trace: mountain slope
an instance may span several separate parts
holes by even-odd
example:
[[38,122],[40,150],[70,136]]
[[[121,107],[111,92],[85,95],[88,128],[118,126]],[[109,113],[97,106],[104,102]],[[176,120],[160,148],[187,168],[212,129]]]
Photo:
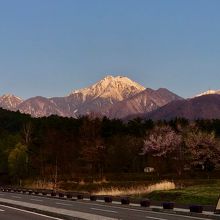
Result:
[[68,103],[72,103],[70,105],[71,111],[79,115],[94,113],[99,113],[103,115],[107,115],[108,108],[118,102],[137,94],[145,89],[144,87],[126,77],[120,76],[112,77],[114,76],[108,76],[91,86],[87,88],[74,91],[70,94],[67,98]]
[[20,104],[21,104],[23,100],[20,98],[11,94],[6,94],[2,96],[0,96],[0,107],[4,109],[13,110]]
[[42,97],[34,97],[29,99],[18,105],[16,109],[24,113],[30,114],[35,117],[39,117],[48,116],[52,114],[56,114],[61,116],[70,117],[76,117],[82,115],[94,113],[100,115],[107,115],[107,109],[111,106],[120,101],[130,97],[146,89],[142,86],[126,77],[120,76],[112,77],[114,76],[108,76],[93,85],[86,88],[74,91],[69,95],[65,97],[54,97],[49,99]]
[[176,100],[181,100],[182,98],[173,93],[166,89],[162,88],[155,90],[148,88],[147,89],[127,99],[117,103],[109,109],[109,117],[112,118],[124,118],[130,115],[133,115],[147,113],[152,111],[160,107],[165,105],[170,102]]
[[146,113],[154,110],[172,101],[181,99],[180,97],[166,89],[160,89],[156,90],[150,89],[145,89],[144,87],[128,78],[123,76],[106,76],[106,77],[94,84],[86,88],[74,91],[68,96],[62,97],[45,98],[40,96],[34,97],[24,101],[20,100],[19,98],[15,99],[15,96],[11,97],[2,98],[2,107],[4,106],[8,109],[13,111],[18,110],[23,113],[30,114],[34,117],[41,117],[53,115],[53,114],[65,117],[76,117],[89,114],[100,116],[106,116],[112,118],[123,118],[130,115]]
[[106,77],[93,85],[87,88],[82,89],[78,90],[72,92],[71,95],[81,94],[82,96],[82,101],[86,101],[86,99],[90,99],[90,98],[94,99],[99,97],[102,98],[110,98],[113,100],[111,101],[118,100],[116,101],[122,100],[142,91],[145,89],[144,87],[126,77],[122,76],[106,76]]
[[196,97],[191,99],[174,101],[150,113],[144,116],[147,118],[150,118],[154,120],[168,120],[172,119],[176,117],[183,117],[191,120],[198,119],[215,119],[220,118],[220,95],[214,94],[212,95],[207,95]]
[[28,99],[17,106],[17,110],[18,110],[22,113],[24,113],[32,115],[34,117],[41,117],[53,115],[65,116],[61,110],[52,102],[48,99],[43,97],[38,96],[36,97],[35,97]]

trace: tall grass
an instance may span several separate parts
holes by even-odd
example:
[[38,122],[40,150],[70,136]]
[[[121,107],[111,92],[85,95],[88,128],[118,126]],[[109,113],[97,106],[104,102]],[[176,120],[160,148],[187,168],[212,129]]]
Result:
[[28,181],[28,180],[24,182],[24,187],[35,189],[45,189],[52,190],[54,187],[54,183],[52,182],[44,181],[40,180],[36,181]]
[[[197,185],[196,184],[179,189],[170,190],[166,191],[155,191],[147,195],[149,199],[161,201],[171,201],[182,204],[190,204],[211,205],[216,205],[217,202],[219,197],[220,187],[220,180],[215,180],[211,181],[203,181],[202,180],[203,184]],[[142,196],[145,197],[144,193]]]
[[174,183],[175,182],[166,181],[162,181],[160,182],[155,184],[149,185],[143,185],[128,187],[111,187],[107,189],[106,188],[102,188],[94,193],[94,194],[99,195],[110,195],[114,196],[133,195],[138,195],[152,192],[156,190],[166,190],[175,189],[176,187]]

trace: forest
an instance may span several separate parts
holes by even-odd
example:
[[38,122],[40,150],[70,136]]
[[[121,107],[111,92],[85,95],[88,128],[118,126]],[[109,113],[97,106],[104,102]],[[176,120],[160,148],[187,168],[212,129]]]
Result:
[[201,120],[191,121],[181,118],[177,118],[170,121],[158,121],[146,120],[138,118],[126,122],[118,119],[98,118],[90,116],[84,116],[77,118],[66,118],[55,116],[40,118],[34,118],[19,112],[11,112],[6,110],[0,109],[0,178],[1,184],[18,184],[26,179],[48,181],[68,181],[78,179],[82,176],[103,178],[108,174],[133,173],[144,173],[144,167],[150,167],[154,168],[156,176],[172,174],[177,176],[181,176],[196,170],[207,172],[212,172],[219,169],[220,159],[220,120]]

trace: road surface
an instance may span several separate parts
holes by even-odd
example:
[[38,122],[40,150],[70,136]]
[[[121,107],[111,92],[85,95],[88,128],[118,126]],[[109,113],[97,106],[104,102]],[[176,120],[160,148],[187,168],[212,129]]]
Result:
[[0,219],[3,220],[37,220],[60,220],[59,218],[55,218],[48,216],[43,215],[41,214],[30,212],[28,211],[15,208],[6,206],[4,205],[0,205]]
[[[115,204],[108,204],[100,201],[96,202],[93,201],[79,200],[74,201],[70,200],[65,200],[48,196],[40,196],[17,193],[0,192],[0,201],[4,199],[11,200],[18,202],[21,204],[23,203],[34,204],[40,207],[46,207],[51,210],[54,209],[61,210],[65,213],[75,213],[73,212],[81,213],[79,217],[86,219],[85,214],[90,214],[94,217],[89,219],[105,219],[106,216],[109,219],[134,220],[202,220],[206,219],[207,220],[213,218],[203,218],[190,216],[186,216],[175,214],[168,213],[154,212],[145,208],[136,206]],[[35,220],[50,219],[45,216],[34,215],[33,213],[26,212],[22,212],[18,210],[1,206],[0,205],[0,209],[5,211],[0,211],[0,220],[28,220],[30,219]],[[99,216],[100,218],[96,217]]]

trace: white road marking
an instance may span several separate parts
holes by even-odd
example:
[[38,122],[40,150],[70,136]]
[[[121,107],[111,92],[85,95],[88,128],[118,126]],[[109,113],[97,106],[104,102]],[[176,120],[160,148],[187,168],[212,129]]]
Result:
[[64,219],[53,217],[41,214],[34,212],[29,211],[20,209],[19,208],[9,207],[11,206],[0,205],[2,207],[3,207],[15,210],[23,212],[28,213],[35,215],[36,215],[48,218],[58,220],[64,220]]
[[[120,207],[115,206],[111,206],[111,208],[127,210],[145,213],[148,213],[162,215],[173,216],[182,217],[195,220],[205,220],[203,219],[205,218],[201,218],[192,216],[185,215],[175,214],[167,213],[159,212],[144,210],[136,209],[132,208]],[[94,204],[88,203],[95,206],[97,206],[109,208],[109,206],[107,205],[102,204],[98,204],[92,203]],[[81,204],[85,204],[87,203],[76,201],[73,202]],[[206,220],[211,220],[213,219],[204,219]],[[190,213],[188,212],[190,211],[186,212],[186,213]]]
[[43,200],[35,199],[29,199],[32,201],[43,202]]
[[147,211],[147,212],[151,213],[155,213],[153,214],[157,213],[161,215],[161,214],[171,216],[175,216],[187,218],[195,220],[213,220],[211,219],[206,218],[202,218],[191,216],[186,215],[174,214],[159,212],[155,212]]
[[21,199],[21,197],[19,196],[10,196],[17,199]]
[[58,201],[59,199],[59,201],[61,200],[57,197],[51,197],[47,196],[49,197],[43,197],[44,200],[49,200],[54,199]]
[[100,211],[114,213],[119,213],[117,211],[109,210],[102,209],[94,208],[89,208],[92,210]]
[[72,204],[60,203],[57,202],[56,204],[61,205],[68,206],[72,206]]
[[[183,217],[185,218],[197,220],[204,220],[204,218],[194,217],[186,215],[175,214],[159,212],[161,214],[159,215],[175,216]],[[158,212],[152,211],[144,210],[128,208],[124,207],[121,207],[111,206],[111,208],[120,209],[128,210],[133,211],[147,213],[155,214]],[[94,204],[88,203],[95,206],[105,207],[109,208],[109,206],[108,205],[96,204],[92,203]],[[58,204],[62,205],[71,206],[71,204],[57,203]],[[74,201],[75,202],[79,204],[85,204],[84,202]],[[10,196],[16,198],[21,199],[21,197],[15,196]],[[46,199],[57,199],[55,198],[43,198]],[[103,202],[101,199],[100,202]],[[146,218],[149,218],[147,215]],[[205,219],[208,220],[212,220],[210,219]],[[4,195],[2,194],[0,194],[0,195]],[[56,219],[55,217],[54,219]],[[186,212],[187,214],[187,211]]]
[[168,219],[154,217],[147,216],[146,218],[148,219],[159,220],[166,220]]
[[6,210],[0,209],[0,212],[2,212]]

